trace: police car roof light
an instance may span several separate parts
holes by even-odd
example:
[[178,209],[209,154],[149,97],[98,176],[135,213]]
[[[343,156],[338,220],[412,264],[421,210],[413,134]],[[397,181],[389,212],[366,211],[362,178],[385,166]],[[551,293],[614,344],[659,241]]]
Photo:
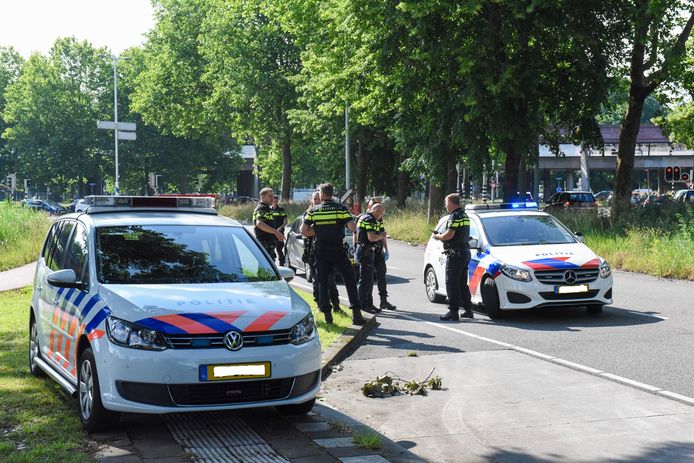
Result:
[[215,198],[210,196],[199,197],[181,196],[172,196],[89,196],[85,197],[85,202],[88,207],[87,212],[100,212],[116,209],[185,209],[200,212],[210,212],[215,209]]
[[537,202],[532,202],[528,201],[526,202],[500,203],[484,204],[470,204],[465,206],[465,210],[478,211],[487,211],[510,210],[517,209],[534,210],[538,210],[538,206]]

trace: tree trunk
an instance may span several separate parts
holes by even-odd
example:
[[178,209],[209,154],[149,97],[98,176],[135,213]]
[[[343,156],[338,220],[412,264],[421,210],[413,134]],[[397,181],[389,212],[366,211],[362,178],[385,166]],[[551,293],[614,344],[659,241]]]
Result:
[[406,205],[406,200],[408,193],[409,177],[407,173],[403,171],[399,171],[397,181],[397,205],[399,209],[404,209]]
[[282,154],[282,165],[283,169],[281,185],[281,195],[282,201],[290,201],[291,192],[292,159],[291,152],[291,135],[287,134],[281,146]]
[[427,212],[428,223],[434,223],[438,220],[439,216],[439,212],[441,209],[443,196],[442,191],[442,187],[436,184],[432,181],[429,186],[429,194]]
[[528,170],[526,166],[526,162],[527,156],[522,154],[519,164],[519,170],[518,186],[517,190],[519,194],[519,198],[525,198],[525,193],[530,190],[529,185]]
[[518,182],[519,170],[521,155],[517,145],[513,144],[510,144],[506,151],[506,156],[504,172],[504,202],[512,202],[518,190]]
[[356,202],[361,205],[363,203],[366,193],[366,189],[368,165],[367,151],[368,135],[368,131],[364,126],[359,126],[357,137],[358,138],[357,157],[356,188]]
[[457,161],[455,153],[450,147],[447,153],[446,180],[446,184],[445,193],[448,194],[457,192],[458,188],[456,184],[457,184],[457,172],[456,167]]
[[614,190],[614,197],[612,207],[612,216],[616,217],[623,211],[629,208],[631,194],[633,187],[633,178],[634,160],[637,137],[640,129],[640,122],[646,94],[643,90],[632,85],[630,88],[627,112],[622,122],[619,139],[618,152]]

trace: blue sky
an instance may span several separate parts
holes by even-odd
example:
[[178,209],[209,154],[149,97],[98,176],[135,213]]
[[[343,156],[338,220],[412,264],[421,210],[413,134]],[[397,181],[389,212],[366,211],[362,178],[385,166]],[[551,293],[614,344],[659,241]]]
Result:
[[114,1],[96,0],[0,0],[0,45],[13,46],[26,58],[33,50],[43,53],[48,51],[56,38],[64,36],[74,36],[80,40],[85,39],[98,47],[105,46],[114,52],[119,53],[126,48],[144,43],[144,34],[153,27],[154,21],[150,0],[118,0]]

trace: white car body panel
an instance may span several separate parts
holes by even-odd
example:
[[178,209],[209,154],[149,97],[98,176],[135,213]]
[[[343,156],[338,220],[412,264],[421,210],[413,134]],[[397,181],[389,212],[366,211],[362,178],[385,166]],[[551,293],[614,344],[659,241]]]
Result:
[[[593,273],[595,269],[599,270],[601,259],[582,242],[563,244],[504,246],[491,246],[486,238],[481,220],[482,213],[474,211],[466,211],[471,221],[471,236],[479,240],[480,249],[471,249],[471,257],[468,274],[468,285],[470,289],[472,302],[476,304],[482,304],[482,284],[485,278],[494,278],[499,295],[500,306],[501,310],[518,310],[544,306],[599,304],[612,304],[611,291],[613,281],[611,275],[605,278],[599,276],[587,282],[591,297],[584,297],[586,293],[573,297],[566,295],[557,296],[556,287],[569,285],[563,280],[549,283],[537,281],[544,271],[562,273],[571,270],[580,274]],[[434,269],[438,286],[436,294],[446,297],[445,280],[446,255],[442,254],[443,243],[430,238],[425,251],[423,276],[429,267]],[[530,271],[533,279],[529,282],[514,280],[500,271],[503,264]],[[484,212],[484,217],[525,214],[548,215],[537,211],[502,210],[497,212]],[[442,231],[448,216],[443,216],[435,227],[438,232]],[[513,302],[509,300],[509,292],[525,296]]]

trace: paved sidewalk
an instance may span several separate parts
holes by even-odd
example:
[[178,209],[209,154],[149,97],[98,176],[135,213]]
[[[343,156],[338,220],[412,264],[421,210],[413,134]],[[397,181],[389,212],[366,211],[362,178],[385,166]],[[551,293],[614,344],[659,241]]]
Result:
[[[470,462],[529,462],[536,463],[559,462],[667,462],[694,461],[694,407],[637,389],[510,350],[344,361],[344,370],[333,374],[324,385],[322,393],[327,402],[429,461],[465,463]],[[410,379],[424,379],[432,369],[443,378],[444,391],[432,391],[426,396],[401,396],[382,399],[365,398],[359,389],[365,382],[389,371]]]
[[5,271],[0,272],[0,291],[4,291],[18,289],[32,284],[36,267],[36,261],[23,266]]

